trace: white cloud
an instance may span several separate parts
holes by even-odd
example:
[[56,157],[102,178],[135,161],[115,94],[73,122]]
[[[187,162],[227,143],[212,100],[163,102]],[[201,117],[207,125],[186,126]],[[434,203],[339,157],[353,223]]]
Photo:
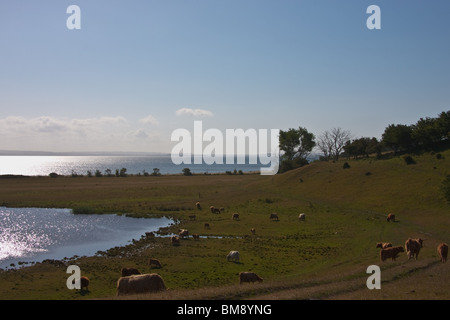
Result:
[[200,109],[184,108],[182,108],[178,110],[177,109],[176,114],[177,116],[190,115],[197,117],[212,117],[213,115],[213,113],[211,111]]
[[148,115],[148,116],[139,120],[140,123],[151,125],[159,125],[159,123],[157,119],[151,115]]

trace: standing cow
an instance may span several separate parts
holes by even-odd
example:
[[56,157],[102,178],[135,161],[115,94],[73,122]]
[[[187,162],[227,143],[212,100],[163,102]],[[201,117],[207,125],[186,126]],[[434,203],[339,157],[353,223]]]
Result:
[[447,261],[448,251],[448,245],[445,243],[441,243],[437,248],[438,253],[442,262],[445,263]]
[[227,261],[230,261],[239,262],[240,256],[239,252],[237,251],[230,251],[226,258],[227,258]]

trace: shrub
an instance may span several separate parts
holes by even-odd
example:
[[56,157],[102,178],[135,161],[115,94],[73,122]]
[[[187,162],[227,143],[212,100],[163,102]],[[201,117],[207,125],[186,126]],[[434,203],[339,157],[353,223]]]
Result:
[[186,176],[192,176],[192,173],[189,168],[184,168],[182,171],[183,175]]
[[345,162],[343,165],[343,169],[347,169],[350,168],[350,164],[349,166],[348,162]]
[[48,175],[52,178],[54,178],[58,177],[58,174],[54,172],[53,172]]
[[404,157],[404,160],[407,165],[416,164],[416,161],[410,156],[408,155]]

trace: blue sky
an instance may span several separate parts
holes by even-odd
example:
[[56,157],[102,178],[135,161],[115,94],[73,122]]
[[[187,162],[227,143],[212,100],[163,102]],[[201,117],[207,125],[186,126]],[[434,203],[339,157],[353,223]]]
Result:
[[[380,138],[386,126],[392,123],[412,124],[422,117],[436,117],[439,112],[449,110],[450,100],[450,25],[448,21],[450,2],[446,0],[421,1],[307,0],[172,0],[140,1],[136,0],[56,1],[6,0],[0,2],[0,149],[58,151],[156,151],[169,152],[174,145],[170,140],[171,133],[178,128],[193,130],[193,120],[203,120],[203,128],[283,129],[302,126],[317,135],[336,126],[350,130],[354,137],[368,136]],[[81,30],[70,30],[66,27],[67,7],[74,4],[81,8]],[[366,27],[367,7],[373,4],[381,8],[381,30],[370,30]]]

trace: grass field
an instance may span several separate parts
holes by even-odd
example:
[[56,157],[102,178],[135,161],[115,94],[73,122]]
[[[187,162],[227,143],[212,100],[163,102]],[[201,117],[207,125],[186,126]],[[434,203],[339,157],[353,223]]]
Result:
[[[440,160],[434,154],[412,155],[417,164],[407,165],[402,157],[379,160],[373,158],[332,162],[315,162],[295,170],[274,176],[263,176],[256,174],[141,177],[76,177],[42,177],[0,178],[0,205],[14,207],[78,208],[89,212],[126,214],[132,216],[170,216],[178,222],[163,232],[169,234],[183,228],[202,236],[200,240],[182,239],[180,246],[174,247],[167,236],[140,240],[123,248],[111,250],[101,256],[85,257],[61,263],[42,263],[16,270],[0,271],[0,299],[115,299],[116,285],[122,267],[136,267],[143,273],[156,272],[162,276],[168,289],[165,293],[126,297],[132,299],[450,299],[450,264],[439,262],[436,248],[439,242],[450,242],[450,206],[445,200],[439,188],[446,175],[450,173],[450,151],[445,151]],[[408,260],[404,253],[395,261],[380,262],[376,241],[388,241],[401,246],[408,237],[420,237],[426,239],[418,260]],[[77,264],[91,281],[89,291],[67,290],[66,285],[68,264]],[[374,264],[381,266],[382,290],[370,290],[366,288],[367,267]],[[263,283],[239,285],[239,271],[254,271],[265,279]],[[238,250],[242,257],[239,263],[227,262],[226,255],[230,250]],[[147,262],[150,257],[160,259],[163,268],[149,268]],[[222,214],[213,214],[208,210],[210,205],[226,208]],[[396,213],[398,222],[386,222],[388,212]],[[273,212],[279,213],[280,221],[271,221],[268,216]],[[230,219],[233,212],[240,213],[240,221]],[[306,221],[297,221],[300,212],[306,213]],[[198,211],[194,204],[201,201],[203,209]],[[351,168],[343,169],[343,162],[348,162]],[[256,229],[255,236],[250,233],[251,227]],[[196,221],[188,219],[195,213]],[[209,229],[204,228],[205,223],[211,224]]]

